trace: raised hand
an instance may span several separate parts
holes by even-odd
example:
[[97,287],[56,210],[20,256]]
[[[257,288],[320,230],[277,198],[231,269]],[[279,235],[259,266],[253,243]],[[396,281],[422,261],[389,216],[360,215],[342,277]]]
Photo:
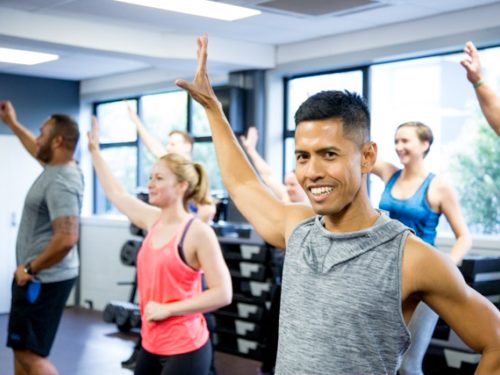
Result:
[[129,101],[124,100],[125,105],[126,105],[129,116],[134,122],[141,121],[136,112],[128,102]]
[[465,45],[464,52],[468,57],[460,61],[460,64],[466,69],[467,73],[467,78],[473,85],[482,79],[481,74],[481,69],[478,52],[476,48],[472,42],[468,41]]
[[90,152],[97,151],[99,150],[99,133],[98,124],[97,120],[95,116],[92,116],[92,126],[91,131],[87,131],[88,141],[88,148]]
[[176,85],[189,93],[191,97],[199,103],[205,108],[214,105],[218,105],[218,100],[214,92],[209,80],[206,67],[208,38],[206,33],[202,36],[197,38],[197,43],[198,47],[197,52],[197,69],[192,84],[184,80],[176,80]]
[[15,110],[11,102],[9,101],[0,101],[0,117],[3,122],[9,126],[17,121],[17,118]]
[[257,145],[258,139],[258,132],[256,128],[256,127],[251,126],[253,127],[248,128],[246,136],[242,135],[240,137],[241,142],[247,151],[250,150],[255,150]]

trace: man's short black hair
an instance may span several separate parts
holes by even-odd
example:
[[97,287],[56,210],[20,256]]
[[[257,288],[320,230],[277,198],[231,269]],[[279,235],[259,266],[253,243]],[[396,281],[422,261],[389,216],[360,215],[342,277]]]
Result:
[[300,105],[295,114],[295,122],[296,126],[305,121],[310,121],[332,119],[340,119],[342,122],[344,135],[348,137],[359,145],[366,143],[369,139],[370,116],[368,108],[362,97],[356,93],[352,93],[346,90],[344,91],[331,90],[329,91],[322,91],[310,97]]

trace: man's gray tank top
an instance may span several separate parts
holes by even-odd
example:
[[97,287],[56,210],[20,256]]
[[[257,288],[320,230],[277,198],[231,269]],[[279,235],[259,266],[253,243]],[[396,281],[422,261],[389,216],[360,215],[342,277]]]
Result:
[[410,232],[408,228],[383,213],[371,228],[357,232],[331,233],[324,228],[323,217],[317,216],[300,223],[290,235],[285,256],[279,325],[279,340],[276,375],[311,375],[316,374],[335,375],[396,374],[401,357],[409,346],[410,338],[403,318],[401,306],[401,268],[403,249],[407,237]]

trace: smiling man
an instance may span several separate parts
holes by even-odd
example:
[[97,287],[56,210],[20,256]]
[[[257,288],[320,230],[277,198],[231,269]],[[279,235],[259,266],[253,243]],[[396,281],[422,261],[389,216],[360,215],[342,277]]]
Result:
[[239,210],[266,241],[281,249],[286,247],[279,326],[279,343],[276,374],[395,374],[403,354],[409,346],[410,338],[406,325],[419,301],[423,301],[439,314],[467,344],[483,355],[476,374],[491,374],[500,372],[500,314],[488,300],[467,286],[454,264],[415,236],[405,226],[370,206],[367,189],[367,176],[374,166],[377,155],[377,145],[369,141],[369,112],[359,95],[338,91],[325,91],[312,96],[301,105],[296,114],[295,142],[297,159],[296,172],[297,178],[309,197],[312,207],[286,204],[276,198],[259,180],[235,137],[210,84],[206,70],[207,36],[198,38],[198,67],[193,83],[177,80],[177,85],[183,88],[206,109],[223,181]]

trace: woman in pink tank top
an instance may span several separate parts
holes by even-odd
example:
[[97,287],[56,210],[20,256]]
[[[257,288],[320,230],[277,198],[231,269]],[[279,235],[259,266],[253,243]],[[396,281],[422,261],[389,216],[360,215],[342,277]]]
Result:
[[[230,275],[214,232],[210,226],[195,218],[188,211],[188,202],[193,201],[197,204],[207,204],[208,178],[202,166],[174,153],[163,156],[153,165],[148,186],[149,205],[126,192],[105,162],[99,150],[97,123],[93,118],[93,126],[89,136],[89,148],[96,174],[107,197],[132,223],[148,232],[138,255],[137,264],[138,286],[142,324],[141,329],[142,344],[134,374],[139,375],[208,374],[212,351],[206,322],[202,313],[217,309],[231,302],[232,290]],[[201,283],[201,274],[203,272],[209,289],[203,291]]]

